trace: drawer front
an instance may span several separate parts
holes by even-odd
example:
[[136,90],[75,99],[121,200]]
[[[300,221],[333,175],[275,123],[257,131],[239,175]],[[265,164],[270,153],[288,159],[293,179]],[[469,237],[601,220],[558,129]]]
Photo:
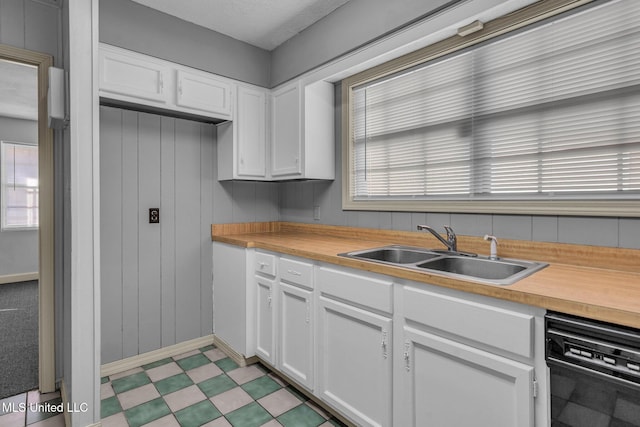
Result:
[[319,267],[317,279],[320,291],[325,295],[331,296],[345,300],[361,306],[381,311],[389,314],[393,313],[393,283],[389,281],[326,267]]
[[274,255],[259,252],[255,252],[255,272],[274,277],[276,276],[276,265],[277,261]]
[[304,262],[286,258],[280,258],[279,263],[280,279],[283,281],[303,286],[308,288],[313,289],[313,282],[312,278],[313,272],[313,265],[310,263]]
[[410,287],[403,287],[403,314],[406,319],[423,324],[428,327],[448,333],[518,355],[529,358],[533,357],[534,333],[535,316],[484,304],[435,293],[422,289]]

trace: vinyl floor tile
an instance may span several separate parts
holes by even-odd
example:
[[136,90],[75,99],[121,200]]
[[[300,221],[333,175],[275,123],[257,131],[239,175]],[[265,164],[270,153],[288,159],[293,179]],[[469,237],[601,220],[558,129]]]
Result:
[[[305,396],[281,378],[260,364],[241,368],[217,348],[213,346],[206,346],[199,349],[144,365],[121,374],[101,378],[101,414],[103,427],[267,427],[344,426],[340,422],[332,418],[327,421],[328,415],[310,402]],[[9,415],[0,415],[0,427],[13,427],[9,422]],[[54,425],[44,425],[39,427],[59,427]],[[25,426],[18,421],[17,427]]]

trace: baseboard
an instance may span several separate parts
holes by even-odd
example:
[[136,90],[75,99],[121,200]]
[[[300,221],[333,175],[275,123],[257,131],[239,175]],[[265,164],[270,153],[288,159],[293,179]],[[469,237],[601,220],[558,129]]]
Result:
[[222,339],[214,335],[214,345],[217,347],[236,363],[240,367],[244,367],[251,364],[256,363],[258,360],[257,356],[253,356],[248,358],[241,354],[236,351]]
[[101,366],[101,377],[107,376],[122,372],[169,357],[175,356],[186,352],[210,345],[214,343],[214,335],[206,336],[190,340],[138,355],[105,364]]
[[4,275],[0,276],[0,285],[4,284],[22,282],[35,280],[39,280],[39,272],[32,272],[30,273],[24,273],[8,275]]

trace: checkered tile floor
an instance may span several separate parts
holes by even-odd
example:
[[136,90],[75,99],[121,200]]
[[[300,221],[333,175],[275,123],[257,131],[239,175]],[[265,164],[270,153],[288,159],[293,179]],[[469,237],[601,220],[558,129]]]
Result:
[[221,351],[213,346],[209,346],[171,358],[169,358],[122,373],[102,378],[101,393],[102,427],[139,426],[160,427],[179,426],[188,427],[205,426],[209,427],[228,426],[241,427],[276,426],[315,427],[344,426],[273,373],[260,364],[240,368]]

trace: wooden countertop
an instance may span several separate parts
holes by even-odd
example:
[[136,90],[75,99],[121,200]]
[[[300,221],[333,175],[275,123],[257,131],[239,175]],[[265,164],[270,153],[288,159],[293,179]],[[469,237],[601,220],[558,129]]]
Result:
[[[392,231],[278,222],[264,223],[212,225],[212,240],[244,247],[253,247],[425,283],[521,303],[599,320],[640,328],[640,250],[520,241],[500,240],[498,250],[499,256],[549,262],[549,266],[509,286],[499,286],[449,278],[425,272],[336,256],[340,253],[394,244],[438,248],[442,245],[434,238],[425,233]],[[476,237],[459,236],[459,250],[487,254],[489,244]]]

